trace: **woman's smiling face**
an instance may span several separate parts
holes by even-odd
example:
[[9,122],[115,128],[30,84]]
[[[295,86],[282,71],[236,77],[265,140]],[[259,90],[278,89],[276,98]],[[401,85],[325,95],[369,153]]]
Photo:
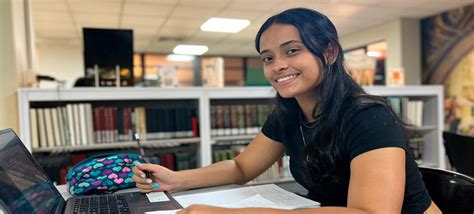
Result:
[[286,98],[312,95],[311,91],[318,85],[321,79],[321,72],[322,68],[320,59],[311,53],[305,46],[298,31],[294,26],[286,24],[272,24],[269,28],[264,31],[260,39],[260,54],[264,67],[264,73],[266,78],[278,92],[282,97]]

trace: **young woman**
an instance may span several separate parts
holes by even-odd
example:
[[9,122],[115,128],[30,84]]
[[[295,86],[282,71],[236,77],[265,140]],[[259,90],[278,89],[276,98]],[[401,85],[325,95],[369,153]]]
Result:
[[[290,170],[296,181],[309,190],[308,197],[323,204],[321,208],[288,211],[262,208],[229,209],[200,205],[194,205],[184,209],[181,213],[274,213],[283,212],[306,213],[436,213],[440,212],[429,196],[411,152],[408,148],[402,123],[382,98],[366,94],[349,76],[343,65],[343,55],[335,27],[327,17],[313,10],[297,8],[288,10],[271,17],[263,24],[256,37],[256,48],[263,62],[265,77],[277,91],[276,106],[259,134],[254,138],[245,151],[234,159],[213,164],[204,168],[175,172],[158,165],[142,164],[134,168],[134,179],[140,189],[145,192],[149,191],[178,190],[236,183],[243,184],[251,180],[263,172],[286,153],[290,156]],[[159,186],[154,190],[149,179],[144,179],[143,170],[151,171]]]

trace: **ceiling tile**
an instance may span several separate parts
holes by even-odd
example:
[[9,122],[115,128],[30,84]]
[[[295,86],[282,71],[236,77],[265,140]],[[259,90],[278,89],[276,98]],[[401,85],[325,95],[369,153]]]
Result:
[[203,31],[200,31],[194,35],[193,36],[191,39],[200,40],[200,39],[209,41],[214,42],[216,42],[229,36],[227,33],[208,32]]
[[40,38],[47,39],[68,39],[77,38],[78,36],[74,30],[41,30],[43,31],[39,31],[35,32],[36,36]]
[[232,9],[243,10],[264,11],[268,11],[277,6],[281,4],[287,2],[284,0],[235,0],[237,1],[232,1],[227,7],[227,8]]
[[433,1],[431,0],[419,0],[415,1],[411,0],[401,0],[393,1],[379,0],[379,3],[375,5],[378,7],[391,8],[395,9],[397,8],[401,9],[410,8],[412,8],[417,5],[422,4],[423,4],[426,2]]
[[189,28],[166,28],[166,27],[161,29],[160,34],[159,36],[162,37],[173,38],[173,37],[177,38],[181,38],[184,39],[188,38],[196,32],[197,31]]
[[177,45],[176,42],[172,42],[162,41],[160,42],[153,42],[147,49],[147,51],[151,52],[166,53],[172,53],[173,48]]
[[331,2],[336,3],[347,3],[361,5],[368,6],[372,6],[378,4],[385,0],[334,0]]
[[41,2],[39,1],[31,1],[32,5],[32,11],[54,11],[67,12],[68,10],[66,3],[64,0],[58,0],[56,1]]
[[38,31],[59,30],[69,30],[74,31],[76,28],[70,23],[57,22],[53,23],[49,22],[35,22],[33,25],[35,29],[40,30]]
[[56,11],[52,12],[40,11],[33,11],[32,14],[33,23],[37,21],[40,22],[53,22],[51,23],[57,22],[60,20],[66,20],[71,21],[71,25],[72,23],[71,15],[66,12],[60,12]]
[[75,14],[74,17],[76,21],[76,24],[80,27],[90,27],[109,28],[118,28],[118,21],[119,17],[118,15],[102,14],[93,14],[82,13],[78,14]]
[[163,4],[172,6],[178,4],[178,1],[176,0],[125,0],[126,2],[131,3],[146,3],[159,4]]
[[[134,37],[150,37],[156,34],[158,30],[158,28],[146,27],[134,27],[136,28],[131,28],[133,30]],[[129,28],[127,28],[127,29],[131,29]]]
[[219,9],[217,8],[199,8],[193,7],[182,6],[175,8],[171,15],[171,19],[176,17],[181,18],[203,18],[207,19],[219,13]]
[[172,11],[174,7],[169,5],[152,3],[136,3],[126,2],[124,6],[124,10],[123,11],[124,15],[143,15],[165,17],[169,15]]
[[185,28],[198,30],[203,23],[208,19],[204,18],[196,18],[192,19],[188,18],[170,18],[164,23],[163,28]]
[[[292,0],[294,1],[289,1],[283,2],[280,4],[278,4],[274,7],[273,7],[271,11],[276,14],[276,13],[281,12],[288,9],[300,7],[308,8],[316,10],[321,12],[321,9],[326,8],[329,6],[329,1],[317,1],[299,0]],[[273,15],[275,14],[270,14]]]
[[76,14],[77,13],[85,13],[89,14],[90,13],[111,14],[119,14],[121,7],[121,3],[117,1],[118,2],[102,2],[96,1],[95,3],[91,4],[86,4],[81,1],[79,2],[69,2],[69,6],[72,12]]
[[179,2],[180,6],[184,6],[198,8],[206,8],[219,9],[223,8],[231,2],[231,0],[198,0],[200,1],[192,0],[180,0]]
[[226,18],[248,19],[251,20],[259,18],[263,17],[262,16],[262,12],[260,11],[239,10],[238,10],[226,9],[221,12],[217,14],[217,17]]
[[122,16],[121,25],[123,27],[130,27],[143,26],[158,27],[162,25],[165,19],[166,18],[161,17],[147,16]]

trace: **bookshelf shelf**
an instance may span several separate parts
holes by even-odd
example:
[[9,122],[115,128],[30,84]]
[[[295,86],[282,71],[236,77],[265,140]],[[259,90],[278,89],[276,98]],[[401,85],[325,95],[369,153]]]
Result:
[[251,135],[243,135],[225,136],[217,136],[211,137],[212,141],[215,142],[235,141],[240,140],[250,140],[254,138],[256,136],[253,134]]
[[[178,144],[197,143],[196,159],[198,167],[206,166],[212,163],[213,146],[215,142],[224,143],[230,143],[231,141],[248,140],[252,139],[255,135],[245,134],[230,136],[211,136],[211,105],[226,105],[241,104],[268,103],[274,98],[276,93],[272,87],[246,87],[212,88],[195,87],[185,88],[123,88],[84,88],[62,89],[42,89],[22,88],[18,90],[18,94],[20,125],[20,137],[31,152],[54,152],[81,151],[135,147],[135,142],[125,142],[102,144],[96,144],[78,147],[74,146],[52,147],[40,148],[32,150],[29,110],[36,105],[43,103],[50,105],[61,103],[93,102],[110,101],[117,103],[131,104],[142,101],[150,102],[177,101],[190,100],[195,103],[197,111],[199,138],[161,140],[157,142],[152,141],[143,143],[144,146],[172,146]],[[423,119],[421,128],[417,128],[413,131],[422,134],[426,143],[423,147],[423,165],[427,164],[441,168],[445,168],[445,154],[442,142],[442,130],[444,126],[443,107],[443,86],[421,86],[387,87],[374,86],[363,88],[370,94],[388,97],[405,97],[415,100],[423,101]]]
[[[136,148],[138,147],[136,142],[117,142],[115,143],[108,143],[96,144],[80,146],[66,146],[50,147],[38,148],[31,150],[34,152],[46,152],[57,153],[72,152],[83,151],[102,150],[111,149],[132,148]],[[155,148],[172,147],[181,145],[186,144],[196,144],[200,142],[200,138],[182,138],[180,139],[153,140],[149,140],[141,142],[142,147],[147,148]]]

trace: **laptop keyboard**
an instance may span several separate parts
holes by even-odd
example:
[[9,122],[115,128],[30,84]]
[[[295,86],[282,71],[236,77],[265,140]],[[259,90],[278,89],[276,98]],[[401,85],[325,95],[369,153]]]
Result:
[[100,195],[98,196],[93,196],[75,199],[73,209],[73,213],[76,214],[89,213],[93,214],[98,213],[96,214],[109,213],[130,213],[129,207],[124,195]]

